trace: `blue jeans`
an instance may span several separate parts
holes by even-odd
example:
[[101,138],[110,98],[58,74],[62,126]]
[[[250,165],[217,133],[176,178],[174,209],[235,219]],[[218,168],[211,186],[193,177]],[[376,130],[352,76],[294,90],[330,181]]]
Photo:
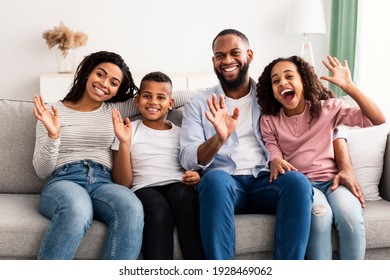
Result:
[[344,186],[339,186],[335,191],[329,190],[332,184],[332,180],[327,182],[313,182],[314,192],[314,198],[312,214],[312,223],[310,236],[306,256],[307,259],[312,259],[327,260],[332,259],[332,225],[335,224],[339,239],[339,258],[346,260],[360,260],[364,259],[365,251],[365,230],[363,212],[359,200]]
[[271,183],[269,181],[269,173],[257,178],[250,175],[232,176],[222,170],[211,170],[202,177],[198,189],[199,193],[201,237],[204,250],[207,259],[233,259],[235,255],[236,233],[234,215],[247,213],[270,214],[276,214],[276,221],[274,237],[274,259],[304,259],[310,228],[313,190],[309,181],[303,174],[293,171],[279,176],[277,180]]
[[41,213],[52,221],[43,239],[37,259],[73,259],[82,239],[90,227],[94,217],[108,225],[108,231],[105,238],[102,256],[103,259],[137,259],[142,245],[143,217],[143,206],[136,196],[130,189],[112,182],[110,171],[101,165],[90,161],[82,161],[64,165],[57,169],[48,181],[42,192],[39,207]]

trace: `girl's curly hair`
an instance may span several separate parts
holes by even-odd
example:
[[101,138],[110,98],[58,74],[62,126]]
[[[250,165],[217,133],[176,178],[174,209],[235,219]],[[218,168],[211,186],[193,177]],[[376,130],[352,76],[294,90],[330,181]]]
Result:
[[261,106],[262,114],[269,115],[277,115],[282,107],[282,105],[273,95],[271,75],[272,68],[279,62],[287,61],[296,65],[302,80],[304,93],[304,99],[311,103],[310,113],[311,119],[318,117],[320,112],[320,100],[323,100],[335,97],[334,92],[324,86],[316,74],[313,67],[303,59],[297,56],[292,56],[287,58],[280,58],[273,60],[270,64],[266,66],[262,74],[258,79],[257,88],[257,92],[258,104]]
[[122,102],[134,97],[134,92],[138,92],[138,89],[134,82],[132,75],[127,65],[120,55],[112,52],[100,51],[101,52],[96,52],[86,56],[78,66],[75,74],[74,79],[69,92],[63,100],[71,102],[76,103],[80,100],[85,89],[88,77],[95,67],[100,64],[108,62],[117,65],[121,69],[123,76],[120,86],[116,95],[107,101],[105,102]]

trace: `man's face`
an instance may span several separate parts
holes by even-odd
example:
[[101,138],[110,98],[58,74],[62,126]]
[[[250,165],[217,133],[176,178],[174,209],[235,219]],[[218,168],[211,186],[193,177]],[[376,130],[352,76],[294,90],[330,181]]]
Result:
[[248,74],[249,65],[253,58],[253,52],[249,48],[248,44],[239,37],[233,34],[229,34],[217,38],[214,43],[213,52],[214,50],[214,55],[212,59],[214,66],[214,70],[223,88],[230,89],[235,89],[241,86],[246,81]]

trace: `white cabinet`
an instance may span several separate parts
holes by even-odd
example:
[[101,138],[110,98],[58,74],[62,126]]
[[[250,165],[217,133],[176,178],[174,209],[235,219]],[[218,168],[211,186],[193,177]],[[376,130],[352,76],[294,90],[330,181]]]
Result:
[[62,100],[66,96],[69,91],[71,85],[75,74],[62,74],[55,73],[51,74],[40,74],[40,95],[45,99],[43,100],[47,103],[57,102],[55,101]]

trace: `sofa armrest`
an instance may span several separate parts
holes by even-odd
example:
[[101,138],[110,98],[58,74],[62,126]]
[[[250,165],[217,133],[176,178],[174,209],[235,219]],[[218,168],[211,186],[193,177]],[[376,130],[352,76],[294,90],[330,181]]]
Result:
[[384,163],[382,175],[379,186],[379,192],[381,197],[386,200],[390,201],[390,132],[387,137],[387,141],[384,158]]

